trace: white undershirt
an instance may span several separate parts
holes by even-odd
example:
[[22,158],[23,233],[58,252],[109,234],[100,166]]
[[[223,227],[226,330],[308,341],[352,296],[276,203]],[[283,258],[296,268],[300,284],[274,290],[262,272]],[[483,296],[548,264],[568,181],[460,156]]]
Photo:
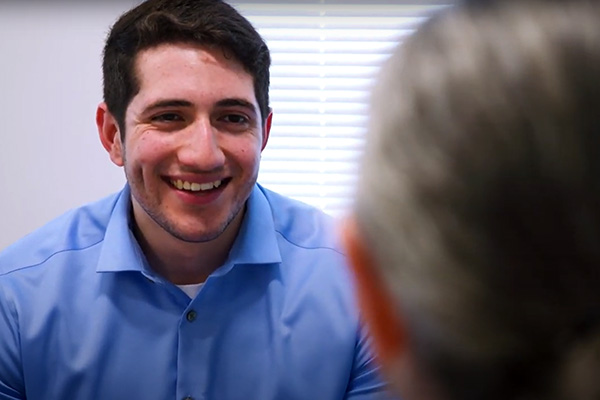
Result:
[[195,297],[201,288],[203,284],[204,283],[199,283],[197,284],[193,284],[177,285],[178,287],[192,299]]

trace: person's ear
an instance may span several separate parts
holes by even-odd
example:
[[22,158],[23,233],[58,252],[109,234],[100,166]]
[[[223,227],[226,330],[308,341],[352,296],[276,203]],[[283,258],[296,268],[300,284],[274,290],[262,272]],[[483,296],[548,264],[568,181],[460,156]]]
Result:
[[269,137],[271,128],[273,113],[274,112],[270,111],[269,114],[266,119],[264,124],[263,131],[262,141],[261,152],[266,147]]
[[356,222],[353,217],[347,217],[342,226],[342,242],[348,256],[351,269],[354,275],[359,305],[369,332],[373,339],[375,351],[383,365],[394,363],[407,347],[405,327],[400,318],[400,313],[386,286],[377,270],[372,253],[361,236]]
[[112,162],[118,166],[124,166],[123,147],[119,126],[116,120],[107,107],[106,103],[102,102],[98,106],[96,114],[96,123],[101,143],[108,153]]

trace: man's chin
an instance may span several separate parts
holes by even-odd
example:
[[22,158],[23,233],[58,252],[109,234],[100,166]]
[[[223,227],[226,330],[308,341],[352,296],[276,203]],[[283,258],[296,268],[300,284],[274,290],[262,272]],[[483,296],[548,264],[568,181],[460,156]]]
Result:
[[225,218],[221,215],[214,214],[212,220],[206,222],[206,218],[191,218],[184,221],[179,218],[179,221],[166,219],[152,218],[162,229],[173,237],[183,242],[190,243],[206,243],[217,239],[228,231],[235,232],[239,228],[243,214],[239,210],[229,215]]
[[188,243],[206,243],[217,239],[224,234],[231,225],[232,221],[236,218],[232,217],[218,225],[210,227],[204,226],[200,229],[196,226],[189,226],[188,229],[170,229],[166,229],[171,235],[181,241]]
[[194,232],[170,232],[171,235],[181,241],[188,243],[204,243],[212,241],[216,239],[223,233],[224,229],[212,231]]

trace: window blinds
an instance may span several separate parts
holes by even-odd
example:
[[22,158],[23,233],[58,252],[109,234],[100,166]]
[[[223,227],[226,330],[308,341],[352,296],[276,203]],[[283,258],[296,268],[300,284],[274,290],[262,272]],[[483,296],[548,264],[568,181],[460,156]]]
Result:
[[412,32],[425,18],[446,5],[435,1],[408,2],[390,1],[321,1],[289,1],[284,4],[274,1],[237,1],[231,3],[254,24],[269,46],[272,58],[270,98],[274,115],[269,143],[263,153],[258,181],[268,188],[318,207],[336,217],[348,209],[354,192],[358,163],[366,130],[371,88],[381,63],[390,55],[397,43]]

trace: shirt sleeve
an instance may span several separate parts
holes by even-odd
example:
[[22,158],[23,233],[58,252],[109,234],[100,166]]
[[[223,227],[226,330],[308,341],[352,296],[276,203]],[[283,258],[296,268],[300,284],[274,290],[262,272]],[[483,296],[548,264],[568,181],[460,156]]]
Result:
[[361,327],[358,331],[356,348],[352,373],[344,399],[347,400],[400,400],[392,396],[387,389],[387,385],[382,379],[380,372],[380,368],[375,359],[370,347],[370,342],[369,337],[365,329]]
[[20,345],[17,313],[13,303],[7,295],[7,284],[6,280],[0,279],[0,400],[14,400],[25,399],[24,392],[20,352]]

